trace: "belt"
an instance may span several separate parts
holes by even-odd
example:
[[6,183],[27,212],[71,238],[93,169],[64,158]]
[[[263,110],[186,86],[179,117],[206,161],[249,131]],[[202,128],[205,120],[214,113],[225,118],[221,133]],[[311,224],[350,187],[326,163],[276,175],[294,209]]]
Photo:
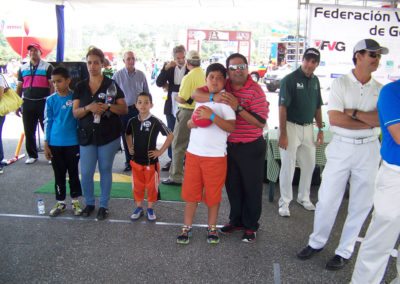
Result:
[[178,107],[179,110],[194,111],[194,109],[182,107]]
[[291,121],[288,120],[288,122],[290,122],[297,125],[304,126],[308,126],[314,124],[312,123],[303,123]]
[[373,136],[361,138],[350,138],[336,135],[335,138],[340,141],[347,143],[358,145],[369,143],[374,141],[378,139],[378,137],[377,136]]

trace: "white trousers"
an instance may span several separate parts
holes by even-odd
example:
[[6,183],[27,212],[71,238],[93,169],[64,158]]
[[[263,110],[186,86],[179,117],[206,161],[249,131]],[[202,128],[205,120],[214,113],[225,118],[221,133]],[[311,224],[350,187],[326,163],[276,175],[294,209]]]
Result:
[[334,253],[346,259],[350,258],[353,252],[355,243],[361,228],[372,207],[375,184],[375,180],[379,165],[380,157],[379,151],[380,145],[378,140],[365,144],[357,145],[340,141],[334,136],[332,140],[326,149],[327,164],[323,172],[321,186],[320,186],[314,219],[314,227],[309,239],[309,245],[316,249],[324,247],[327,241],[334,223],[345,192],[347,183],[350,177],[350,193],[347,217],[344,224],[339,244]]
[[[363,242],[362,242],[352,277],[352,284],[377,284],[381,283],[391,253],[396,243],[400,233],[400,169],[397,171],[387,167],[384,162],[379,171],[376,182],[376,192],[374,198],[374,208],[373,217]],[[398,273],[400,273],[400,255],[398,255],[397,262]],[[400,282],[399,276],[396,280]]]
[[281,166],[279,178],[280,190],[280,196],[279,204],[285,203],[289,204],[293,198],[293,194],[292,183],[296,165],[296,159],[301,171],[300,180],[298,188],[298,201],[310,201],[310,189],[313,173],[315,166],[315,146],[313,129],[313,125],[303,126],[297,125],[287,121],[287,126],[288,146],[286,150],[279,147],[281,159]]

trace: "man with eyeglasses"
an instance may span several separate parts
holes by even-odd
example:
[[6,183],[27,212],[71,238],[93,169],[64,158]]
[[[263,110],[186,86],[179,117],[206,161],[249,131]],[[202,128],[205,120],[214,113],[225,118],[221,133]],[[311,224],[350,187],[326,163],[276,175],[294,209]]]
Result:
[[315,213],[313,233],[310,235],[308,245],[296,255],[302,260],[309,259],[324,248],[328,239],[344,195],[348,179],[350,183],[350,193],[348,209],[339,244],[333,257],[326,264],[326,270],[339,270],[345,266],[352,255],[357,238],[362,226],[372,207],[375,188],[374,184],[380,160],[379,150],[380,144],[378,137],[380,133],[377,105],[378,95],[382,85],[370,76],[378,68],[381,55],[388,53],[388,49],[379,45],[374,39],[365,39],[358,42],[353,49],[353,60],[355,67],[350,73],[334,80],[332,84],[328,104],[328,113],[333,137],[326,150],[327,162],[323,174]]
[[314,48],[309,48],[304,52],[302,64],[297,70],[284,77],[281,83],[279,95],[279,147],[281,159],[281,166],[279,178],[280,190],[281,196],[279,202],[279,215],[283,217],[290,217],[289,205],[292,200],[293,195],[292,182],[297,161],[300,167],[301,172],[299,185],[297,202],[307,210],[314,211],[315,207],[310,200],[310,189],[312,177],[315,166],[315,153],[314,130],[313,122],[314,118],[319,129],[316,142],[319,145],[323,143],[322,118],[321,105],[322,107],[322,100],[319,81],[318,77],[313,74],[320,61],[320,52]]
[[203,94],[196,92],[193,96],[196,101],[203,102],[208,100],[222,102],[228,104],[236,113],[236,119],[235,130],[229,135],[228,140],[227,154],[228,158],[228,170],[225,184],[231,208],[229,217],[230,222],[220,229],[221,233],[228,234],[238,231],[243,231],[242,241],[250,243],[256,241],[256,233],[259,227],[259,219],[261,215],[264,168],[264,163],[266,147],[266,143],[263,137],[263,131],[268,115],[268,108],[269,104],[264,93],[259,85],[249,76],[247,58],[241,54],[236,53],[229,56],[226,61],[226,65],[228,69],[228,79],[225,87],[225,91],[217,94]]
[[[374,198],[374,210],[372,219],[365,237],[360,247],[351,282],[353,284],[376,283],[381,283],[391,254],[396,243],[400,235],[400,128],[400,80],[390,83],[383,87],[380,93],[377,105],[382,132],[382,145],[380,153],[383,161],[378,172],[376,180],[376,192]],[[390,283],[392,284],[400,284],[400,245],[397,251],[397,278]]]

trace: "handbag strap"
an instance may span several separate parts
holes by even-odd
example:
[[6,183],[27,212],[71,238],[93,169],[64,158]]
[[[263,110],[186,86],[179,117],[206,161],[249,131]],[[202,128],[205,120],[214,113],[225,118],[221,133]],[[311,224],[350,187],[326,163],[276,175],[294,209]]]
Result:
[[0,73],[0,74],[3,78],[3,79],[5,86],[4,91],[7,91],[10,87],[6,79],[2,73]]

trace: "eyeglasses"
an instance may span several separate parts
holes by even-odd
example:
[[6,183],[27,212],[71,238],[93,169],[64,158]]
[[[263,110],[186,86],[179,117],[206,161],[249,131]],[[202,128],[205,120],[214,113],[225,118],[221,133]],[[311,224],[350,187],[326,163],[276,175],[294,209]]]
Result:
[[372,58],[376,58],[380,59],[381,58],[381,54],[380,53],[372,52],[368,52],[368,56]]
[[233,65],[229,65],[228,69],[231,71],[242,70],[248,69],[247,68],[247,64],[237,64]]

